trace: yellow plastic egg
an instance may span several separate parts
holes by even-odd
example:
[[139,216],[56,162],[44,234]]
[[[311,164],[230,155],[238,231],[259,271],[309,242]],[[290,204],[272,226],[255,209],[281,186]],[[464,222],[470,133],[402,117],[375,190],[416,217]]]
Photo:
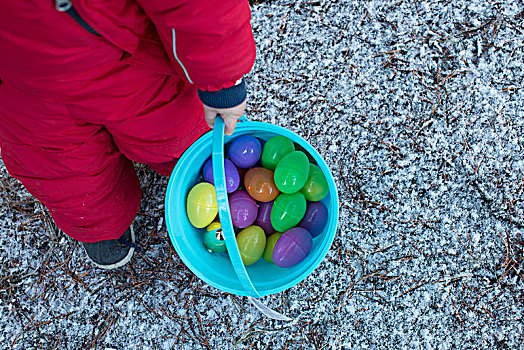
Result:
[[188,218],[192,225],[198,228],[203,228],[209,225],[215,218],[218,212],[215,190],[214,186],[208,183],[203,182],[196,185],[192,188],[187,197],[186,207]]
[[254,225],[246,228],[241,231],[237,236],[237,243],[240,254],[245,266],[251,265],[258,261],[263,255],[266,244],[266,236],[262,228]]

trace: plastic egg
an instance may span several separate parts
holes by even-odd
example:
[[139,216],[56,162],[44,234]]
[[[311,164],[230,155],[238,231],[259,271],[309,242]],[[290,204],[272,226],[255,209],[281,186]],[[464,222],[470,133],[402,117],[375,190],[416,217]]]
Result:
[[309,173],[309,161],[307,156],[302,151],[294,151],[287,154],[280,160],[275,169],[274,176],[274,180],[277,187],[281,192],[289,194],[300,191],[307,181]]
[[271,210],[273,206],[273,201],[269,202],[264,202],[259,204],[258,213],[256,221],[257,226],[261,227],[267,235],[269,235],[275,232],[275,230],[272,225],[271,222]]
[[266,245],[262,258],[266,261],[270,263],[273,263],[273,256],[274,248],[278,240],[282,235],[283,233],[279,232],[275,232],[266,239]]
[[321,169],[317,166],[313,164],[310,164],[309,171],[309,175],[307,180],[304,186],[301,191],[304,195],[308,201],[319,201],[323,199],[327,195],[329,191],[329,187],[326,179]]
[[326,207],[320,202],[308,202],[306,212],[303,218],[300,222],[298,226],[302,227],[306,229],[311,233],[312,237],[316,237],[323,232],[328,220],[328,211]]
[[245,228],[253,224],[257,217],[258,210],[258,206],[254,199],[251,198],[247,192],[243,190],[240,190],[235,192],[229,196],[229,202],[231,217],[234,226],[238,228]]
[[273,262],[280,267],[291,267],[303,261],[310,252],[312,245],[312,236],[306,229],[299,227],[295,227],[285,232],[278,240],[275,245],[273,252]]
[[272,225],[276,231],[284,232],[297,225],[302,219],[306,211],[306,201],[304,195],[298,191],[297,193],[289,194],[281,193],[274,202],[270,216]]
[[256,200],[262,202],[266,202],[273,201],[277,197],[280,192],[276,186],[273,177],[273,171],[260,167],[256,167],[251,169],[245,174],[244,181],[245,187],[250,196]]
[[210,181],[213,181],[213,176],[206,176],[209,170],[209,168],[212,168],[212,158],[209,158],[204,164],[202,171],[202,175],[203,175],[205,181],[214,184]]
[[215,190],[214,186],[208,183],[204,182],[196,185],[191,189],[187,197],[186,208],[188,218],[192,225],[198,228],[203,228],[209,225],[215,218],[218,212]]
[[266,236],[261,228],[257,226],[249,226],[241,231],[237,236],[237,243],[244,265],[250,265],[254,263],[260,259],[263,255],[266,244]]
[[244,168],[236,167],[237,170],[239,174],[240,182],[239,188],[243,188],[242,187],[244,183],[244,178],[246,173],[248,169]]
[[268,140],[263,147],[261,159],[262,165],[263,167],[273,171],[276,167],[279,161],[286,155],[291,152],[295,151],[295,147],[293,143],[288,137],[280,136],[275,136]]
[[221,253],[226,251],[226,247],[225,240],[220,223],[216,222],[212,222],[207,228],[203,238],[204,244],[210,252],[214,252]]
[[232,161],[236,165],[241,168],[248,168],[254,166],[260,158],[262,150],[262,147],[259,140],[252,136],[247,135],[243,135],[235,139],[231,144],[229,148],[229,156]]
[[[228,159],[224,159],[224,166],[226,181],[226,187],[227,193],[234,192],[239,187],[240,181],[240,176],[236,167],[233,162]],[[213,169],[212,164],[212,159],[209,159],[205,164],[203,170],[203,175],[205,181],[214,185]]]

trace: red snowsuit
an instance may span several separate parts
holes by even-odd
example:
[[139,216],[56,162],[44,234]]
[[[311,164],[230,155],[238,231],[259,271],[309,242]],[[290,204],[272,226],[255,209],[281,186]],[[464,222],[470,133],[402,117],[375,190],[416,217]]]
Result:
[[75,239],[86,242],[118,238],[131,224],[139,207],[141,196],[140,186],[131,160],[148,164],[159,173],[169,175],[176,158],[208,128],[203,117],[203,108],[196,90],[216,91],[230,87],[251,69],[255,55],[248,2],[241,0],[76,0],[72,3],[79,14],[100,36],[90,33],[66,13],[56,11],[54,0],[25,0],[21,1],[2,1],[0,8],[0,138],[1,156],[10,174],[22,181],[27,190],[46,205],[60,228]]

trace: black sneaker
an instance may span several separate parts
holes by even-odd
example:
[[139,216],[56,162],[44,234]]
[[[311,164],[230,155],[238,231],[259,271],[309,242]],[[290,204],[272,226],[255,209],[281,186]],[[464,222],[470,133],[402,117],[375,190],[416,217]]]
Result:
[[83,246],[89,258],[95,266],[104,269],[114,269],[122,266],[129,262],[136,248],[138,250],[142,250],[135,242],[135,235],[132,226],[130,226],[119,239],[105,240],[93,243],[82,243]]

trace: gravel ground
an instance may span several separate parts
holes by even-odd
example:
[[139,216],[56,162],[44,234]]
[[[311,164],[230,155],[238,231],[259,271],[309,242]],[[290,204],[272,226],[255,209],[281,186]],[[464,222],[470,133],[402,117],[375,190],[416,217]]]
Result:
[[250,102],[247,117],[281,125],[303,136],[321,152],[333,173],[340,195],[340,223],[333,246],[321,265],[302,283],[284,292],[263,298],[264,303],[294,319],[290,322],[268,320],[244,298],[222,293],[199,280],[184,266],[169,243],[163,219],[163,201],[167,180],[137,164],[145,196],[136,223],[137,236],[146,250],[125,268],[107,273],[91,267],[79,245],[58,232],[43,207],[9,176],[0,160],[0,348],[24,349],[43,348],[152,349],[262,349],[439,348],[524,349],[524,5],[519,1],[281,1],[253,3],[253,26],[259,55],[249,78]]

